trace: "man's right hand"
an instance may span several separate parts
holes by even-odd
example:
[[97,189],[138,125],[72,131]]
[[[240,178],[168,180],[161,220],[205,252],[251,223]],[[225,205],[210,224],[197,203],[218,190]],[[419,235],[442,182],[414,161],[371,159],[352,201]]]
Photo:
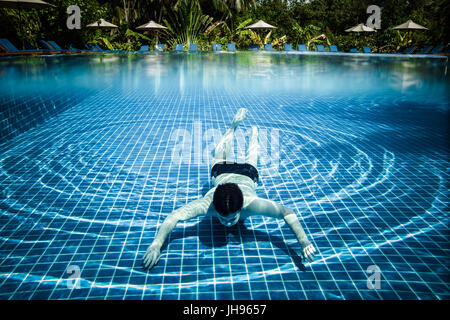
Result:
[[316,249],[314,247],[310,242],[309,244],[303,247],[302,250],[302,255],[304,259],[305,259],[310,263],[314,261]]
[[149,246],[146,252],[145,252],[143,260],[144,268],[147,268],[151,269],[154,265],[156,265],[160,258],[160,249],[157,247],[152,245],[150,246]]

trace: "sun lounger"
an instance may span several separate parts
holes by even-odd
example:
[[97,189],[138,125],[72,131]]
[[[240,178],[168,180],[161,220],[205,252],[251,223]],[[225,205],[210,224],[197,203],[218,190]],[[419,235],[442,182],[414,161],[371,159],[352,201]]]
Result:
[[28,40],[23,40],[23,43],[25,50],[36,50],[41,51],[44,50],[33,46]]
[[297,49],[299,51],[303,52],[307,51],[306,45],[304,44],[298,44]]
[[100,52],[111,53],[123,53],[127,51],[124,50],[106,50],[102,48],[97,44],[94,44],[94,45]]
[[144,53],[149,51],[149,46],[147,45],[142,45],[138,51],[136,52],[140,53]]
[[80,50],[69,48],[69,50],[66,50],[61,47],[54,41],[50,41],[52,40],[46,42],[56,50],[59,51],[66,53],[80,53],[85,52],[87,51]]
[[155,47],[155,51],[164,52],[165,45],[163,44],[156,44]]
[[19,50],[7,39],[6,38],[2,38],[1,40],[0,38],[0,50],[4,51],[3,55],[31,55],[44,54],[48,54],[49,52],[44,50],[38,49]]
[[325,52],[324,45],[318,44],[316,46],[316,51],[319,52]]
[[267,51],[273,51],[273,49],[272,44],[265,44],[264,46],[264,50]]
[[354,48],[350,48],[349,52],[352,53],[360,53],[360,52],[357,48],[353,47]]
[[189,47],[189,51],[192,52],[197,52],[198,50],[198,45],[196,44],[190,44]]
[[129,52],[129,53],[138,54],[142,54],[149,53],[149,45],[143,45],[138,49],[140,50],[134,51]]
[[221,44],[213,44],[212,47],[213,51],[221,51]]
[[410,47],[406,49],[403,53],[406,54],[411,54],[415,51],[417,47],[415,46],[410,46]]
[[54,41],[51,40],[46,42],[47,43],[54,49],[58,51],[65,52],[71,52],[71,50],[67,50],[62,48]]
[[437,55],[441,55],[450,56],[449,46],[443,47],[445,46],[439,45],[437,47],[430,52],[430,54]]
[[100,52],[112,52],[112,50],[105,50],[98,45],[96,44],[91,44],[91,47],[95,50],[99,51]]
[[183,44],[175,44],[174,51],[177,52],[182,52],[183,50]]
[[363,49],[363,53],[373,53],[370,47],[366,46],[364,46]]
[[96,53],[91,49],[79,49],[74,47],[73,45],[69,44],[69,48],[72,52],[73,51],[84,53]]
[[444,46],[442,45],[438,45],[436,46],[428,53],[433,54],[437,54],[441,52]]
[[85,48],[92,51],[93,52],[99,53],[103,52],[103,49],[99,50],[97,47],[92,44],[85,44]]
[[46,41],[43,40],[39,40],[39,44],[43,46],[44,50],[45,50],[51,53],[57,54],[62,53],[66,53],[67,50],[58,50],[52,46]]
[[292,45],[290,44],[284,44],[284,51],[293,51]]
[[227,46],[227,51],[236,51],[236,47],[234,43],[228,43]]
[[329,52],[339,52],[337,45],[330,45],[329,48]]
[[106,50],[102,48],[97,44],[89,44],[90,48],[94,51],[102,53],[114,53],[118,54],[123,53],[126,51],[124,50]]

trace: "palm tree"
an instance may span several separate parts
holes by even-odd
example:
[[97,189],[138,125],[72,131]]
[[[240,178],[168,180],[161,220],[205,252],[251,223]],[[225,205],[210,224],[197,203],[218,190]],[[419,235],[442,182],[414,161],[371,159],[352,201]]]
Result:
[[213,18],[203,14],[198,0],[178,0],[172,13],[168,15],[168,18],[163,20],[167,28],[167,31],[174,42],[178,43],[188,44],[196,43],[199,38],[206,30],[212,22]]
[[298,39],[298,41],[302,41],[310,51],[312,47],[312,44],[316,43],[320,43],[327,39],[325,34],[321,33],[321,29],[319,27],[312,25],[308,25],[304,27],[302,27],[297,23],[296,23],[291,27],[296,31]]
[[231,11],[240,12],[244,11],[252,6],[256,5],[256,0],[213,0],[213,3],[216,8],[222,8],[226,7],[227,8]]
[[[223,16],[219,17],[215,17],[221,21],[228,22],[227,27],[230,30],[232,30],[232,33],[236,32],[233,19],[230,19],[238,13],[243,12],[251,7],[256,5],[256,0],[212,0],[213,8]],[[203,0],[209,2],[210,4],[210,0]]]
[[223,1],[227,2],[229,7],[237,12],[245,11],[246,10],[251,7],[256,5],[256,0],[225,0]]
[[139,17],[138,12],[135,7],[136,7],[137,0],[123,0],[119,1],[115,1],[112,5],[115,16],[112,19],[112,23],[120,25],[125,22],[129,22],[131,17],[132,21],[133,20],[137,19]]
[[122,0],[123,6],[124,15],[126,23],[127,22],[129,22],[130,16],[135,16],[137,15],[137,11],[135,9],[137,1],[138,0]]

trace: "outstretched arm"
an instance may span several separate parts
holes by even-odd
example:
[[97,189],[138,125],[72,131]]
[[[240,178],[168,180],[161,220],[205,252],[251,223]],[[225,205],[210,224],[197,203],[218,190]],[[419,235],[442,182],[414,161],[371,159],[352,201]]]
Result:
[[315,251],[316,251],[314,247],[308,239],[294,211],[289,208],[266,199],[258,198],[251,202],[251,204],[246,208],[253,214],[258,214],[270,217],[277,218],[283,218],[295,235],[298,241],[302,247],[302,253],[304,258],[311,262],[314,260]]
[[308,239],[295,213],[290,209],[286,208],[292,212],[284,215],[284,219],[296,236],[299,243],[301,244],[303,253],[303,257],[309,261],[307,262],[312,262],[314,259],[316,249],[314,247]]
[[160,256],[160,249],[170,233],[179,221],[182,221],[190,219],[206,214],[211,203],[210,197],[206,197],[191,202],[180,208],[174,211],[168,215],[159,229],[152,244],[149,246],[144,255],[143,262],[145,268],[151,268],[156,265],[159,260]]

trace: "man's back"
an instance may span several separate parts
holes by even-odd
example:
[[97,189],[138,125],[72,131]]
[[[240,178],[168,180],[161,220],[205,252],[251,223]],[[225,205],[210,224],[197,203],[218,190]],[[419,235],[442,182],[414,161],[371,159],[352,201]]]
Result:
[[[230,173],[225,173],[218,176],[214,179],[214,187],[206,193],[205,198],[209,199],[210,197],[212,203],[212,198],[216,188],[218,185],[228,183],[234,183],[238,185],[242,192],[244,200],[243,207],[244,210],[253,200],[257,198],[256,192],[255,191],[256,187],[256,183],[251,179],[245,175]],[[208,214],[216,213],[212,205],[208,211]]]

